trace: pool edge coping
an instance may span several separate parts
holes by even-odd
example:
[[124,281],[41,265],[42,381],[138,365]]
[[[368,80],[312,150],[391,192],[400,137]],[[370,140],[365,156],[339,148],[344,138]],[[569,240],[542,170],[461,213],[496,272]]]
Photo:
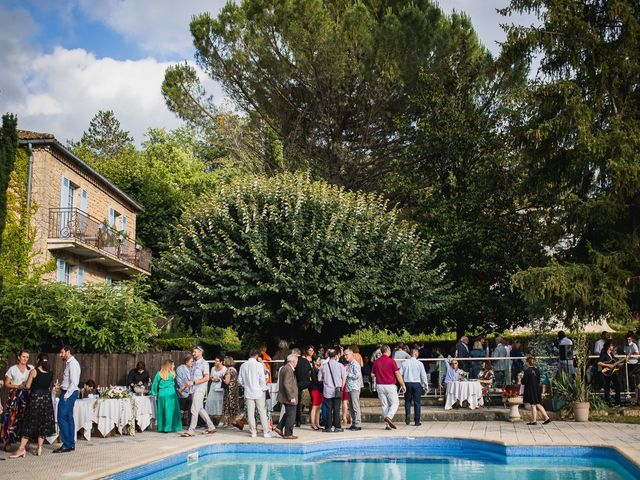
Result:
[[[435,436],[408,435],[388,437],[390,439],[435,439],[440,438],[450,440],[473,441],[505,447],[567,447],[600,448],[615,451],[631,464],[640,470],[640,458],[636,459],[619,447],[608,444],[593,444],[557,443],[552,444],[526,443],[515,443],[476,437],[465,437],[441,435]],[[84,479],[89,480],[95,480],[108,479],[114,476],[139,467],[192,451],[194,453],[205,447],[214,443],[210,441],[211,437],[201,439],[197,444],[153,456],[141,461],[131,463],[94,474],[88,474]],[[306,445],[323,443],[327,440],[319,439],[303,440],[288,441],[285,445]],[[226,443],[223,445],[271,445],[274,443],[259,441],[235,441]],[[361,436],[355,436],[348,438],[337,438],[333,441],[354,439],[363,440],[376,439],[381,437]]]

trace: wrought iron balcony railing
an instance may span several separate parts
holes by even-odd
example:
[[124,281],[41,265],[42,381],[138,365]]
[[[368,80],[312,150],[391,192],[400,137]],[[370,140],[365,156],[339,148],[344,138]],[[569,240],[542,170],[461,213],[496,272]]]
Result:
[[67,239],[93,247],[115,258],[133,265],[147,272],[151,271],[151,251],[141,247],[121,232],[76,208],[66,209],[49,209],[49,239]]

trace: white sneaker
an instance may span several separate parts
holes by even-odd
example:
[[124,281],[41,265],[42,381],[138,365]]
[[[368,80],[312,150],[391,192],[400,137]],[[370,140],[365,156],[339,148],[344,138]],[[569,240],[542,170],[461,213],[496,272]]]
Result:
[[269,431],[264,433],[264,438],[273,438],[278,436],[275,432],[271,431]]
[[257,433],[255,432],[251,432],[251,436],[252,438],[256,438],[257,437]]

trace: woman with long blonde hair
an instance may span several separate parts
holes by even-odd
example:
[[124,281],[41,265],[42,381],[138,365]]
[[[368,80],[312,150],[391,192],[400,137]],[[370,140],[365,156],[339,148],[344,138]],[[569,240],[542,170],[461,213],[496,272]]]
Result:
[[151,395],[157,398],[157,432],[175,432],[182,429],[182,424],[178,397],[176,392],[175,377],[175,366],[173,360],[165,360],[162,365],[160,371],[156,373],[151,389]]

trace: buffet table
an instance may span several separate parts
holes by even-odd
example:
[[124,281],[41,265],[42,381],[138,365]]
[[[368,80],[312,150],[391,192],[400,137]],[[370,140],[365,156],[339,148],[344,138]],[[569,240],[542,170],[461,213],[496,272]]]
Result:
[[447,384],[445,410],[450,410],[457,401],[462,406],[463,402],[467,401],[470,409],[475,409],[484,404],[482,393],[482,387],[480,381],[454,381]]
[[[74,406],[74,418],[76,433],[82,429],[84,430],[83,435],[86,440],[91,440],[91,433],[93,424],[97,424],[97,429],[104,438],[115,429],[121,434],[135,435],[135,428],[125,428],[129,426],[133,427],[133,420],[141,431],[146,430],[156,416],[156,401],[154,397],[146,396],[134,396],[129,398],[115,399],[103,399],[91,398],[77,400]],[[54,413],[57,423],[57,406],[60,398],[53,399],[54,407]],[[47,438],[48,443],[53,443],[59,435],[57,434]]]

